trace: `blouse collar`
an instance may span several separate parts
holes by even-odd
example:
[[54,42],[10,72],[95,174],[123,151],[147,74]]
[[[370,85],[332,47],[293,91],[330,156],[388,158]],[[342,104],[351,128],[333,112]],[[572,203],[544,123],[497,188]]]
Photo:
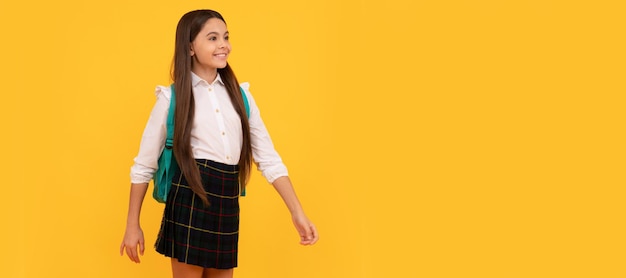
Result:
[[195,87],[201,84],[210,85],[214,85],[217,83],[221,84],[222,85],[224,84],[219,73],[218,72],[214,81],[210,83],[200,77],[193,72],[191,72],[192,78],[192,83],[193,87]]

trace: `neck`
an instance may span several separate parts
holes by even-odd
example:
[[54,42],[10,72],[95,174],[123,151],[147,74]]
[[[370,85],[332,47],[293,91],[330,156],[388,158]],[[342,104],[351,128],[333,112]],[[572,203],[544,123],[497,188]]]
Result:
[[212,83],[217,77],[217,69],[215,68],[206,69],[198,67],[193,67],[192,70],[195,74],[209,83]]

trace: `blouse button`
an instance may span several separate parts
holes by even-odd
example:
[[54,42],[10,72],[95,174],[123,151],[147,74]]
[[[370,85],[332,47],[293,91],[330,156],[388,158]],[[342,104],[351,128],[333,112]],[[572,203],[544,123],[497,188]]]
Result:
[[216,109],[216,113],[219,113],[219,109]]

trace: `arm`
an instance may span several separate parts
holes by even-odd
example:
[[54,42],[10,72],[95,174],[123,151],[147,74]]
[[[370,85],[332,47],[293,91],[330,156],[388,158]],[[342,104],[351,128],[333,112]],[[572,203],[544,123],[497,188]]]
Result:
[[[171,94],[168,88],[164,87],[158,86],[155,93],[157,97],[157,101],[151,113],[143,133],[139,152],[137,156],[134,160],[135,164],[131,168],[131,183],[130,197],[126,228],[124,238],[120,247],[120,255],[123,255],[124,249],[132,262],[140,263],[139,254],[143,256],[144,250],[144,239],[142,230],[140,226],[140,214],[143,201],[150,181],[154,173],[158,167],[158,158],[164,146],[166,135],[166,129],[165,125],[169,107],[169,101]],[[139,246],[139,252],[136,251]]]
[[[131,184],[130,198],[125,235],[120,247],[120,255],[123,255],[125,249],[130,260],[137,263],[140,263],[139,254],[143,255],[145,249],[143,233],[140,224],[140,216],[142,204],[148,187],[148,183],[143,183],[139,184]],[[139,247],[139,252],[137,252],[137,247]]]
[[291,214],[293,223],[301,238],[300,243],[304,245],[313,245],[318,239],[318,234],[316,229],[312,222],[307,218],[297,197],[295,191],[289,178],[287,168],[283,163],[281,158],[275,149],[266,127],[265,127],[255,100],[249,92],[249,84],[243,82],[242,87],[246,93],[250,108],[250,114],[249,119],[253,157],[259,169],[268,182],[272,184],[285,203]]
[[312,245],[318,241],[318,234],[314,225],[306,216],[296,194],[289,177],[284,176],[275,180],[272,184],[283,200],[291,214],[293,223],[299,234],[301,239],[299,244],[306,245]]

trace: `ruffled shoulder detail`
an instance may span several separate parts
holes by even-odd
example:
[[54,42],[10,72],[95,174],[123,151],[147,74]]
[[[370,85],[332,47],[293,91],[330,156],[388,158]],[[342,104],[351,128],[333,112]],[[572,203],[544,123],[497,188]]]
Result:
[[244,83],[240,83],[240,87],[244,89],[244,91],[248,94],[250,94],[249,90],[250,84],[247,82],[242,82]]
[[160,94],[161,95],[165,97],[168,101],[171,99],[171,91],[170,86],[157,86],[155,90],[155,94],[158,98]]

